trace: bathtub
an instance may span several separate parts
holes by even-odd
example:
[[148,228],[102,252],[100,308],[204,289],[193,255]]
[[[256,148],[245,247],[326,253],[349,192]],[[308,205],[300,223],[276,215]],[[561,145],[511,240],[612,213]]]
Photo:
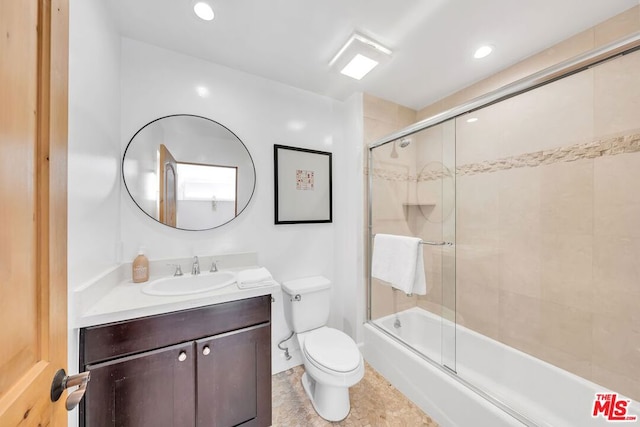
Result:
[[[363,353],[366,360],[398,389],[443,426],[520,426],[525,425],[563,427],[604,426],[612,424],[602,416],[592,417],[595,393],[612,393],[607,389],[459,325],[456,328],[456,373],[440,366],[441,356],[441,328],[454,326],[440,317],[417,307],[409,309],[365,324]],[[631,400],[627,414],[639,416],[637,422],[618,422],[614,424],[640,426],[640,404]],[[397,318],[401,326],[394,325]]]

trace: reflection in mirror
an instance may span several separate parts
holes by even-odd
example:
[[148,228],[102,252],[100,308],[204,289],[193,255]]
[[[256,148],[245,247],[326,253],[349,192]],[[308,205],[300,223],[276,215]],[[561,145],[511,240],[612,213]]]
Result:
[[123,176],[125,185],[132,198],[141,210],[154,219],[168,226],[188,230],[201,230],[214,228],[229,222],[242,212],[251,199],[255,186],[255,168],[249,152],[241,141],[229,130],[216,122],[202,117],[190,115],[176,115],[161,118],[149,123],[137,132],[130,141],[123,158]]

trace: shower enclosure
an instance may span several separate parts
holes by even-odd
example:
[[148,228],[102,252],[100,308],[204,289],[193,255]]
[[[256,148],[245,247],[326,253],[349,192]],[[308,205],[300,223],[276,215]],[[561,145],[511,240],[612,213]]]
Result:
[[[605,403],[612,399],[626,402],[624,417],[640,417],[640,227],[640,51],[640,36],[635,35],[517,82],[477,100],[421,122],[370,145],[368,174],[370,253],[375,233],[415,236],[423,239],[425,272],[430,289],[426,295],[407,295],[370,276],[368,291],[368,324],[375,330],[401,343],[404,347],[509,414],[518,423],[529,425],[603,425],[612,420]],[[424,393],[438,393],[425,384]]]

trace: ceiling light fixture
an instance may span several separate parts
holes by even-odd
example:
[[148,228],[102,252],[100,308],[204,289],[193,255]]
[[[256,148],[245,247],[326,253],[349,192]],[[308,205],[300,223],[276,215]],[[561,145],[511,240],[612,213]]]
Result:
[[389,60],[391,55],[391,50],[374,41],[363,36],[355,32],[333,58],[329,63],[329,66],[338,70],[343,74],[358,80],[362,78],[378,65]]
[[201,97],[204,98],[208,97],[209,95],[209,91],[207,87],[203,86],[197,86],[196,89],[197,94]]
[[468,119],[465,121],[468,123],[473,123],[478,121],[478,118],[477,117],[473,117]]
[[489,45],[485,45],[480,47],[475,51],[474,56],[475,59],[481,59],[486,57],[490,54],[491,54],[493,50],[493,46]]
[[203,1],[199,1],[194,4],[193,9],[196,15],[201,19],[206,21],[210,21],[214,19],[214,13],[212,7],[207,3]]

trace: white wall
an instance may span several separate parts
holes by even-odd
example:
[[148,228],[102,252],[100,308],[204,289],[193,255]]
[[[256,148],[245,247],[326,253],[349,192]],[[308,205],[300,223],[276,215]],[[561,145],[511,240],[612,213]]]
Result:
[[[69,295],[78,287],[116,264],[120,229],[120,134],[119,130],[120,112],[120,37],[104,2],[96,0],[70,0],[69,42],[69,103],[68,178],[68,285]],[[77,330],[70,330],[68,341],[68,373],[78,373],[78,343]],[[77,425],[77,410],[69,413],[69,427]],[[75,318],[73,305],[69,304],[69,319]]]
[[338,207],[334,212],[335,229],[334,254],[335,275],[334,280],[334,296],[332,308],[332,317],[335,326],[353,337],[358,342],[363,342],[363,324],[366,314],[364,267],[364,249],[363,245],[364,215],[363,205],[364,201],[363,160],[364,156],[363,131],[363,98],[361,92],[353,95],[343,103],[335,118],[337,122],[334,127],[341,130],[342,153],[334,158],[334,206]]
[[120,227],[119,210],[121,185],[120,166],[121,159],[119,126],[120,116],[120,38],[108,9],[103,2],[96,0],[70,0],[69,69],[68,225],[68,272],[69,290],[74,289],[116,263]]
[[[254,197],[244,212],[229,224],[214,230],[192,232],[173,229],[152,221],[138,209],[125,191],[121,192],[121,236],[124,262],[134,257],[139,246],[145,246],[150,259],[250,251],[258,252],[261,264],[267,266],[278,280],[286,280],[307,275],[322,274],[333,279],[334,268],[333,253],[335,224],[287,225],[274,226],[273,177],[273,144],[291,145],[334,152],[334,156],[342,156],[343,147],[334,145],[334,100],[194,58],[123,37],[122,44],[121,120],[121,152],[135,132],[151,120],[171,114],[184,113],[200,115],[217,121],[232,130],[246,145],[256,164],[257,183]],[[198,96],[197,86],[207,87],[210,95],[205,98]]]

